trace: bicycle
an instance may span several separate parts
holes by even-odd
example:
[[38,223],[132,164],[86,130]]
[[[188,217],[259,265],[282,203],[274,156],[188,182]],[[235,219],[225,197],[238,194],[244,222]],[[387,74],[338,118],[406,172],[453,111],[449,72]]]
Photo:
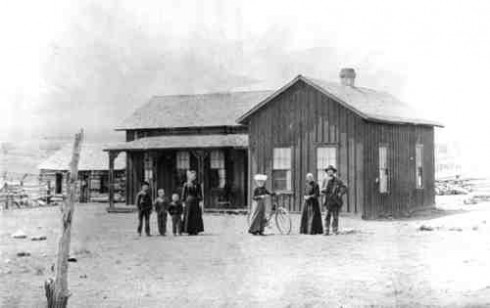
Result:
[[[289,212],[284,206],[279,205],[278,200],[278,195],[270,197],[272,203],[271,208],[269,215],[266,214],[266,227],[272,228],[272,221],[274,221],[276,227],[280,233],[285,235],[290,234],[292,227],[292,222],[290,217]],[[248,210],[247,218],[248,226],[250,227],[252,211]]]

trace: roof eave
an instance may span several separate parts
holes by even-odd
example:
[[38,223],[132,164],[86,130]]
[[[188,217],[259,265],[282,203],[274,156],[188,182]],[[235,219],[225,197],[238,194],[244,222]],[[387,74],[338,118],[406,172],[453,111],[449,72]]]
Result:
[[443,128],[444,126],[443,124],[436,122],[431,122],[415,121],[411,121],[405,120],[407,121],[399,120],[393,120],[381,119],[373,117],[368,117],[364,119],[366,121],[374,123],[383,123],[390,124],[405,125],[409,125],[439,127]]
[[121,131],[142,130],[158,130],[162,129],[173,130],[183,130],[198,129],[203,128],[201,129],[221,128],[232,127],[236,128],[237,127],[241,127],[245,126],[245,125],[238,123],[237,124],[219,125],[197,126],[191,126],[163,127],[118,127],[113,130],[117,131]]

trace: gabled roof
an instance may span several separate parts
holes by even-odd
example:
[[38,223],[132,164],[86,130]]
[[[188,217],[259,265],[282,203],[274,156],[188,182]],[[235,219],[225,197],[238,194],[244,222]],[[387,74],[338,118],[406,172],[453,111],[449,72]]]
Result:
[[361,87],[355,87],[342,85],[338,83],[333,83],[298,75],[297,77],[280,89],[272,94],[239,118],[237,122],[243,124],[247,123],[251,115],[252,115],[278,96],[299,81],[302,81],[316,89],[325,95],[333,99],[348,109],[352,111],[364,119],[370,121],[402,124],[414,124],[436,126],[441,126],[443,125],[433,120],[426,119],[410,106],[402,102],[395,97],[388,93]]
[[246,148],[248,145],[248,135],[244,134],[230,134],[226,135],[220,134],[215,134],[211,135],[180,135],[162,136],[141,138],[130,142],[125,142],[107,147],[104,150],[113,150],[124,151],[131,150],[135,151],[142,150],[170,149],[189,148],[216,148],[223,147]]
[[236,119],[274,92],[272,91],[250,91],[248,92],[239,92],[217,93],[189,95],[155,96],[149,102],[138,109],[128,118],[115,128],[117,130],[146,129],[167,128],[200,127],[231,126],[237,126]]
[[[82,143],[80,158],[78,169],[80,171],[101,170],[108,170],[109,166],[109,161],[108,154],[102,150],[107,146],[103,144],[98,144]],[[69,170],[69,165],[71,160],[73,148],[73,144],[67,144],[52,155],[45,161],[38,165],[38,169],[43,170],[54,170],[65,171]],[[126,165],[125,153],[120,153],[114,162],[114,170],[124,170]]]

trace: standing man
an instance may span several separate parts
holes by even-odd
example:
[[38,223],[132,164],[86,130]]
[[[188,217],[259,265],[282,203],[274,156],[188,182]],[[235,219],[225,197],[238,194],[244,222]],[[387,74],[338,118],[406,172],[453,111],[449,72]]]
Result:
[[325,195],[325,201],[324,205],[327,209],[327,214],[325,220],[325,235],[329,235],[331,218],[333,215],[333,222],[332,227],[334,235],[338,233],[338,225],[339,213],[343,203],[342,197],[347,192],[347,186],[336,176],[337,170],[334,166],[330,165],[325,169],[328,177],[324,180],[322,184],[322,188],[321,192]]
[[152,210],[152,199],[149,190],[149,183],[143,181],[141,191],[137,194],[136,199],[136,204],[138,211],[138,216],[139,222],[137,230],[138,234],[141,236],[143,220],[145,220],[145,232],[147,236],[151,236],[150,231],[150,217]]

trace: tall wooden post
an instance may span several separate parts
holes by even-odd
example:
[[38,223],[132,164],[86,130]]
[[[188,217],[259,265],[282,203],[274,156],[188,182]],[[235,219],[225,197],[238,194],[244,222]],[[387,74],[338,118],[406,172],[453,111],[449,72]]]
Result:
[[114,177],[114,162],[119,153],[120,152],[110,151],[108,152],[109,158],[109,168],[108,172],[109,190],[108,203],[109,201],[109,208],[112,209],[114,208],[114,188],[115,184]]
[[75,135],[72,158],[70,165],[70,172],[68,176],[67,196],[61,206],[62,217],[61,218],[61,234],[58,245],[57,260],[55,270],[55,279],[51,278],[45,281],[44,286],[48,304],[48,308],[63,308],[67,307],[68,299],[70,295],[68,289],[68,262],[71,238],[71,227],[74,211],[74,207],[76,192],[76,184],[78,173],[78,166],[83,136],[83,130]]

